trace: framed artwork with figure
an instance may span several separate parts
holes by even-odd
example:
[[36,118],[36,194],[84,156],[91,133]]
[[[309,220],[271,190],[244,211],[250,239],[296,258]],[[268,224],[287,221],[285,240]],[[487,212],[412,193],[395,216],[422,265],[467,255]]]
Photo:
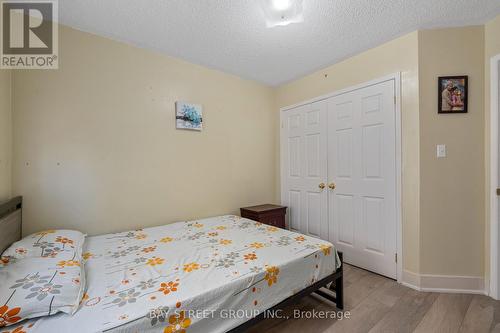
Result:
[[438,78],[438,113],[443,113],[447,114],[456,113],[467,113],[468,91],[468,76],[447,76]]

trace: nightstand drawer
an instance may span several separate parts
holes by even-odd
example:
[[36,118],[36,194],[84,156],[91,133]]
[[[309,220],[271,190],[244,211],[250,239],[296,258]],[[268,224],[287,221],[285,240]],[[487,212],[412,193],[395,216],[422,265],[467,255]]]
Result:
[[276,215],[266,216],[262,216],[259,220],[259,222],[272,226],[278,227],[281,228],[285,228],[285,215],[283,214],[281,215]]
[[285,221],[286,207],[267,204],[269,205],[264,205],[241,208],[241,216],[245,218],[251,219],[262,223],[264,224],[281,228],[286,228]]

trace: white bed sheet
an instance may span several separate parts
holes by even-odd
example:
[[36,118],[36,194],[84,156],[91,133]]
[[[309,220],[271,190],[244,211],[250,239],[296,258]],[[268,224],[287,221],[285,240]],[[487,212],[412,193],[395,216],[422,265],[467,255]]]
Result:
[[[5,328],[9,332],[22,325],[25,332],[99,332],[111,330],[115,332],[185,332],[190,333],[225,332],[249,320],[252,316],[273,306],[319,280],[333,273],[340,265],[338,256],[331,243],[235,216],[222,216],[195,221],[182,222],[146,229],[87,238],[85,245],[85,266],[87,285],[86,292],[80,308],[73,316],[62,314],[24,322],[17,326]],[[230,310],[239,310],[236,314]]]

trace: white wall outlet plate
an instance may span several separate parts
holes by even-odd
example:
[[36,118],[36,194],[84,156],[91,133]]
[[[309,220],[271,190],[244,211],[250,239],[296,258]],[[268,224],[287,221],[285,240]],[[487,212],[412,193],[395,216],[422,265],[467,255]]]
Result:
[[446,145],[442,144],[438,144],[440,145],[437,145],[437,156],[438,158],[442,158],[446,157]]

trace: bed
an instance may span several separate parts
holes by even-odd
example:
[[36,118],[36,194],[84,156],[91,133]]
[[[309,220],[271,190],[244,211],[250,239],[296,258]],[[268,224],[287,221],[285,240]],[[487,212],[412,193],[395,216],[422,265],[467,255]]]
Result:
[[[72,316],[61,314],[25,321],[20,324],[25,332],[51,332],[60,331],[83,332],[202,332],[243,332],[252,325],[270,315],[270,310],[280,309],[306,295],[315,293],[336,304],[339,309],[343,309],[343,290],[342,255],[336,251],[331,243],[231,215],[216,217],[118,233],[89,237],[85,240],[84,249],[86,288],[79,310]],[[17,198],[0,205],[0,225],[3,231],[0,235],[0,251],[21,238],[22,198]],[[9,326],[5,331],[13,331],[17,326]]]

